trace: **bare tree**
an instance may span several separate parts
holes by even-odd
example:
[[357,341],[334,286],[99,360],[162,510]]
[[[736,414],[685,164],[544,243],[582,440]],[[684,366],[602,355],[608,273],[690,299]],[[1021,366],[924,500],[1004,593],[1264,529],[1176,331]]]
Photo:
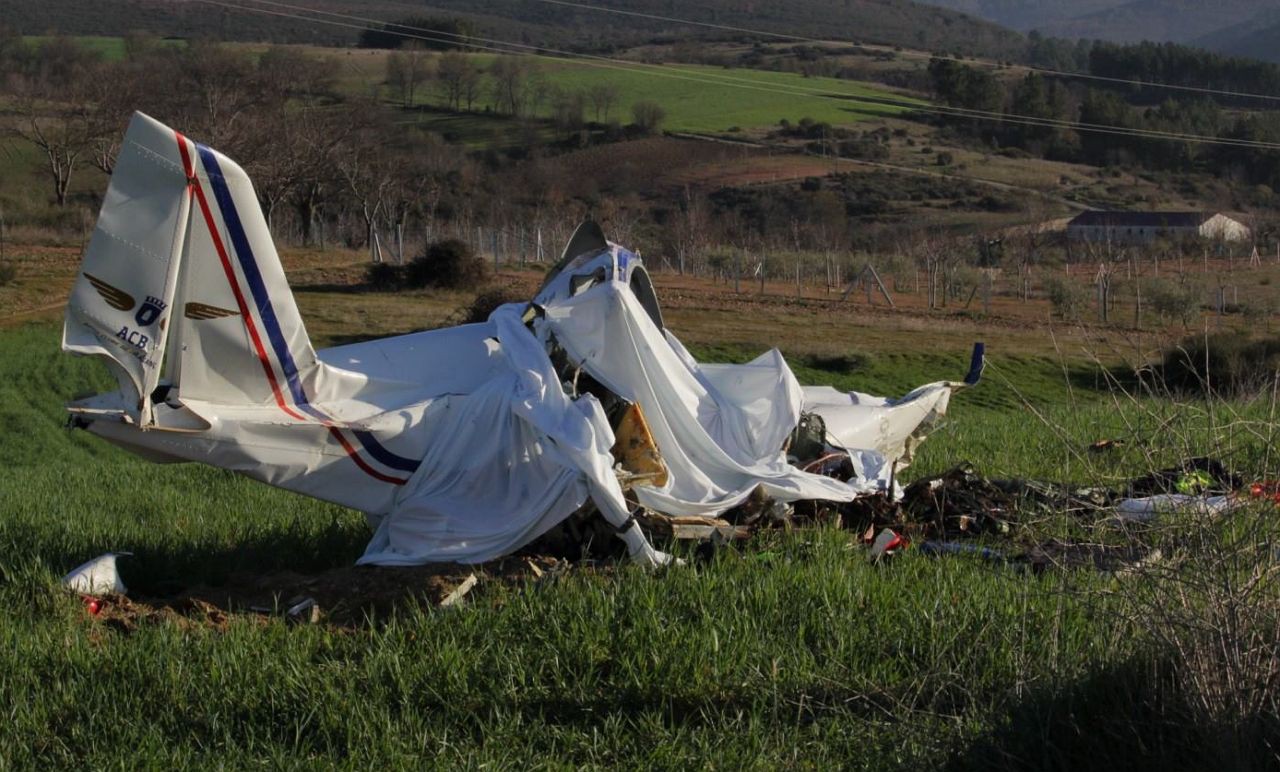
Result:
[[460,82],[460,101],[465,103],[467,111],[471,111],[475,103],[479,98],[482,81],[482,71],[468,58],[466,67],[463,72]]
[[513,116],[519,116],[525,106],[527,82],[530,68],[527,60],[523,57],[509,56],[500,56],[495,59],[488,70],[492,83],[492,95],[497,110]]
[[180,103],[181,118],[178,122],[194,134],[205,137],[207,142],[235,150],[237,146],[237,123],[242,116],[265,103],[272,96],[262,90],[252,59],[236,50],[210,43],[193,43],[180,58],[180,82],[169,87],[185,97]]
[[593,109],[596,122],[607,122],[612,108],[616,103],[619,97],[619,90],[617,86],[610,82],[595,84],[587,91],[587,97]]
[[75,97],[56,102],[45,98],[38,88],[30,85],[12,101],[16,117],[9,127],[12,135],[33,145],[43,154],[47,176],[51,184],[54,200],[59,207],[65,207],[72,178],[83,162],[92,145],[90,111],[86,101]]
[[290,194],[286,198],[292,202],[304,244],[310,245],[316,241],[325,208],[348,188],[348,180],[340,170],[339,157],[348,153],[353,135],[362,134],[375,128],[372,116],[376,114],[367,103],[356,101],[340,109],[307,112],[297,124],[297,140],[293,148],[300,154],[297,174]]
[[463,73],[468,61],[465,55],[454,51],[443,53],[439,61],[437,71],[437,79],[438,89],[446,107],[453,110],[460,110]]
[[386,82],[398,96],[402,105],[407,108],[413,106],[418,90],[425,85],[430,76],[433,62],[431,56],[418,45],[414,43],[409,43],[388,57],[386,68]]
[[925,237],[918,242],[914,250],[919,262],[923,263],[927,279],[927,298],[929,310],[941,307],[945,308],[955,269],[963,262],[963,253],[961,246],[953,241],[937,235],[931,235]]
[[669,250],[676,253],[678,271],[681,275],[685,274],[690,260],[697,257],[708,245],[710,232],[710,214],[707,202],[702,194],[696,193],[686,186],[682,194],[680,212],[667,230],[670,240]]
[[551,111],[553,121],[558,128],[571,131],[576,131],[582,127],[584,120],[584,98],[582,93],[577,91],[556,91],[551,98]]
[[398,164],[387,151],[385,142],[376,140],[385,138],[386,131],[371,131],[358,137],[349,137],[336,150],[336,166],[349,196],[358,209],[365,226],[367,242],[374,260],[380,262],[381,256],[377,239],[376,226],[384,212],[396,182]]
[[337,71],[334,61],[328,57],[309,55],[293,47],[272,46],[259,57],[255,75],[259,86],[272,102],[287,99],[299,100],[308,104],[333,98]]

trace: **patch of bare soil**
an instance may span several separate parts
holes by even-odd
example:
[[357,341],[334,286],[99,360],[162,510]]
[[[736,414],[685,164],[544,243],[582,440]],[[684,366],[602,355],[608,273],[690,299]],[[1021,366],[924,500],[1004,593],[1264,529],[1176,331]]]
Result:
[[292,624],[320,624],[339,629],[353,629],[371,623],[385,622],[397,613],[413,608],[458,606],[496,584],[510,585],[558,576],[570,569],[567,561],[539,556],[513,556],[481,565],[437,564],[410,567],[344,566],[317,574],[302,574],[288,571],[268,573],[239,572],[217,586],[197,586],[168,597],[110,595],[85,599],[87,613],[108,628],[127,633],[149,624],[172,623],[184,627],[205,627],[223,632],[234,619],[266,624],[276,618]]

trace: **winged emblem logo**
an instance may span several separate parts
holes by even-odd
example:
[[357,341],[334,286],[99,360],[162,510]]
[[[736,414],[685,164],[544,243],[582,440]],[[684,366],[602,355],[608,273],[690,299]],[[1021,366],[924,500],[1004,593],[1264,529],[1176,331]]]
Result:
[[118,311],[131,311],[136,302],[132,295],[114,286],[95,276],[85,273],[85,277],[108,305]]

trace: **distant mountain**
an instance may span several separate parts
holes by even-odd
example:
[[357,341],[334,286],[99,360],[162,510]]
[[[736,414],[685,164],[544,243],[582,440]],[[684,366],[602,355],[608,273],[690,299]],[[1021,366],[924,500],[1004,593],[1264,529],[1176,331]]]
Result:
[[1273,12],[1277,0],[1078,0],[927,0],[933,4],[968,13],[1024,31],[1035,29],[1052,36],[1097,39],[1121,42],[1147,40],[1189,43],[1233,27],[1246,27],[1261,15]]
[[[904,46],[1007,59],[1020,59],[1027,44],[1020,34],[987,21],[912,0],[704,0],[686,5],[665,0],[591,0],[585,3],[662,16],[675,16],[726,25],[756,28],[797,35]],[[184,36],[199,35],[224,39],[350,41],[358,34],[353,30],[182,0],[0,0],[0,24],[15,27],[24,34],[119,35],[131,31]],[[532,0],[428,0],[413,3],[390,0],[308,0],[305,6],[386,20],[445,15],[471,18],[479,34],[526,42],[607,49],[661,36],[674,40],[733,35],[678,23],[617,15]]]
[[1280,63],[1280,10],[1273,10],[1261,14],[1247,22],[1224,29],[1195,40],[1193,44],[1218,52],[1234,56],[1252,57],[1268,61]]
[[928,3],[964,13],[1021,31],[1038,30],[1042,32],[1078,18],[1124,5],[1132,0],[1077,0],[1073,2],[1061,0],[922,0]]

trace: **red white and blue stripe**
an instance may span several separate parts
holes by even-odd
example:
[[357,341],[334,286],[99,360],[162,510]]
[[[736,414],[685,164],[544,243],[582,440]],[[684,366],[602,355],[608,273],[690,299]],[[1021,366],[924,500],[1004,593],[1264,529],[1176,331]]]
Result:
[[[395,454],[381,444],[371,432],[338,427],[330,417],[311,403],[299,376],[298,368],[283,331],[230,190],[215,153],[204,145],[194,143],[232,247],[230,255],[222,239],[213,212],[195,171],[186,137],[175,131],[190,191],[198,204],[250,338],[254,351],[262,366],[277,406],[285,413],[298,421],[311,422],[308,416],[324,425],[354,463],[369,476],[384,482],[400,485],[407,483],[408,479],[395,473],[413,474],[422,462]],[[392,473],[381,472],[361,454],[343,432],[349,432],[368,457]],[[233,253],[249,291],[246,297],[231,261]],[[261,322],[266,338],[266,346],[256,324],[251,308]],[[278,379],[272,356],[280,369]]]

